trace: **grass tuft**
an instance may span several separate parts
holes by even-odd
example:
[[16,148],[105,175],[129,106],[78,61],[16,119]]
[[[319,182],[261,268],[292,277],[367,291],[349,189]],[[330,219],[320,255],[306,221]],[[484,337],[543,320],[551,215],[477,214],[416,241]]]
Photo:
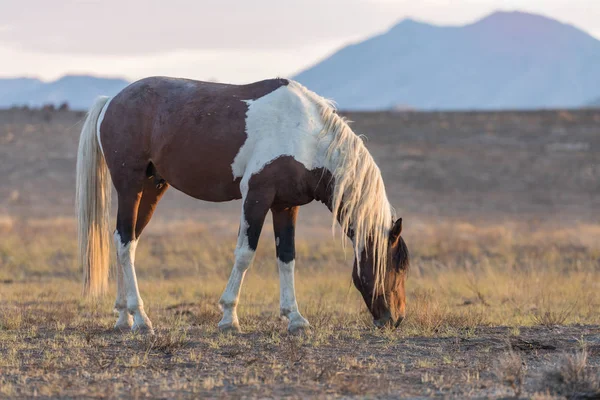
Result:
[[586,348],[574,353],[563,355],[555,369],[546,372],[544,381],[546,385],[544,389],[549,390],[553,393],[559,395],[572,399],[576,398],[583,399],[600,398],[600,377],[597,371],[591,368],[588,363],[588,352]]

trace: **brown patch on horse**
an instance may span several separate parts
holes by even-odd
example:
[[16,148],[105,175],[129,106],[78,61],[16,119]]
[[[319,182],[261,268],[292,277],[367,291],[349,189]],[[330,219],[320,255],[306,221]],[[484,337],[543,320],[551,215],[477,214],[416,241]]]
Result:
[[133,83],[113,98],[106,111],[100,130],[101,141],[105,157],[117,189],[131,187],[131,179],[139,179],[151,163],[158,175],[172,186],[195,198],[210,201],[220,202],[240,198],[239,179],[235,179],[231,173],[231,165],[237,153],[246,140],[245,125],[248,106],[244,100],[256,100],[287,84],[286,79],[272,79],[245,85],[233,85],[160,77],[152,77]]
[[[285,155],[277,158],[268,164],[261,170],[249,179],[249,196],[244,203],[244,214],[249,223],[254,217],[256,200],[270,205],[272,212],[277,212],[307,204],[316,199],[325,202],[328,198],[327,187],[331,182],[331,174],[323,168],[310,170],[291,156]],[[255,250],[260,236],[260,229],[251,228],[248,232],[248,242],[251,249]]]
[[249,188],[261,188],[271,187],[275,189],[275,196],[273,201],[272,208],[281,209],[296,206],[301,206],[307,204],[321,196],[325,196],[323,183],[329,183],[332,175],[322,168],[317,168],[313,170],[309,170],[302,164],[289,155],[284,155],[277,158],[268,164],[259,172],[255,174],[249,179]]

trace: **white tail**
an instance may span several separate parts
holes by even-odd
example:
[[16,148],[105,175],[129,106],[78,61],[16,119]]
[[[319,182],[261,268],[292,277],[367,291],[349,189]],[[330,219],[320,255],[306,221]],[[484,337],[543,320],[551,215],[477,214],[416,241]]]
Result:
[[106,291],[108,284],[110,244],[109,229],[109,220],[111,193],[111,184],[109,172],[98,140],[97,129],[97,122],[102,110],[108,101],[108,97],[99,97],[89,111],[81,132],[77,156],[76,179],[76,205],[78,224],[78,246],[79,250],[78,259],[79,265],[83,266],[84,278],[84,293],[93,296],[101,295]]

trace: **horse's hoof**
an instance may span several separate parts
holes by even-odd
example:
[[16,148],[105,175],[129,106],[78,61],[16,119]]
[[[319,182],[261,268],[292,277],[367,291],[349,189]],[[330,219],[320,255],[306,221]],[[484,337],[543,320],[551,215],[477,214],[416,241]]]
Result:
[[222,323],[224,324],[219,323],[218,327],[221,332],[224,333],[241,333],[241,329],[240,328],[239,323]]
[[153,335],[155,334],[154,329],[150,326],[139,326],[135,325],[131,328],[131,332],[138,334],[145,335]]
[[288,326],[288,332],[291,334],[302,334],[309,333],[311,328],[309,322],[304,319],[296,321],[290,322]]
[[133,324],[133,319],[131,315],[127,314],[124,318],[120,316],[113,327],[114,331],[118,332],[123,333],[131,331]]
[[132,332],[141,334],[145,335],[149,334],[150,335],[154,335],[154,331],[153,326],[150,320],[147,316],[143,311],[139,312],[139,311],[133,314],[133,324],[131,330]]
[[118,333],[127,333],[131,331],[132,329],[132,325],[130,324],[118,324],[117,322],[113,328],[114,331]]
[[134,333],[145,335],[154,335],[154,330],[152,324],[150,321],[151,320],[147,320],[142,323],[135,323],[135,321],[132,327],[131,326],[131,331]]

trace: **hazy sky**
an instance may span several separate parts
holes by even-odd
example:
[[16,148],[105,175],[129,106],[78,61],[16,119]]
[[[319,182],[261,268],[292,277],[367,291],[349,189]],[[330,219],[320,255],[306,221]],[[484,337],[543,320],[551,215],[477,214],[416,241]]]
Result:
[[436,24],[453,25],[470,23],[496,10],[518,10],[539,13],[576,26],[600,39],[600,0],[237,0],[167,0],[0,0],[0,76],[35,76],[48,80],[70,73],[87,73],[99,75],[122,76],[131,80],[150,75],[167,75],[241,83],[274,76],[290,76],[315,62],[344,45],[384,31],[402,19],[408,17]]

